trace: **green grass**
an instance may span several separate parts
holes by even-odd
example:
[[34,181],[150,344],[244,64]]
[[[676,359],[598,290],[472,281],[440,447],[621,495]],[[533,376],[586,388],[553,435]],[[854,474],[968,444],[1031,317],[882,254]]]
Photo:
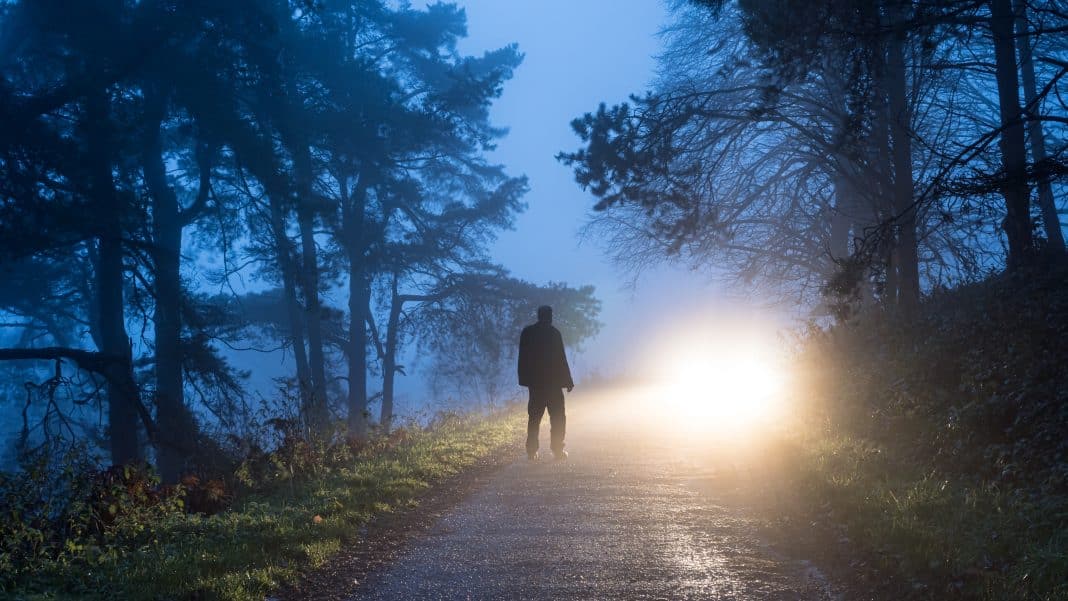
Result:
[[798,438],[789,455],[789,477],[781,484],[792,487],[790,500],[798,512],[833,523],[863,559],[873,561],[880,570],[898,580],[897,586],[914,598],[942,599],[959,598],[998,600],[1021,599],[1068,599],[1068,534],[1062,529],[1068,514],[1068,498],[1048,495],[1036,498],[1021,493],[1019,489],[955,477],[892,457],[893,451],[869,440],[843,435]]
[[264,496],[249,496],[231,509],[209,517],[179,514],[153,525],[148,542],[138,549],[117,549],[83,565],[55,565],[39,575],[21,591],[0,594],[24,599],[57,599],[74,598],[262,600],[272,590],[295,579],[302,571],[321,566],[361,529],[373,515],[416,504],[419,495],[436,482],[472,466],[481,458],[502,450],[517,439],[521,421],[512,413],[500,417],[451,421],[432,430],[413,433],[405,443],[378,454],[360,457],[349,465],[298,486]]
[[[860,557],[897,581],[906,598],[933,599],[959,598],[1001,600],[1068,599],[1068,535],[1068,497],[1061,486],[1047,483],[1047,473],[1029,470],[1014,477],[996,477],[966,469],[956,469],[952,461],[936,455],[924,437],[910,433],[895,440],[893,428],[873,436],[863,428],[837,427],[800,429],[790,444],[780,485],[789,489],[785,494],[795,500],[802,519],[815,519],[834,526]],[[964,448],[962,463],[982,463],[987,444]]]

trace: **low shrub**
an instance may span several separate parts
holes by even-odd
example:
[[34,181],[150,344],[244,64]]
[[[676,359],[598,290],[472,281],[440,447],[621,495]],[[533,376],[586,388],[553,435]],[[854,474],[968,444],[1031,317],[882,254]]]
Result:
[[1062,269],[1050,275],[1018,274],[1004,276],[931,296],[913,318],[873,310],[829,329],[813,328],[804,336],[798,360],[798,402],[805,416],[785,478],[801,497],[800,504],[814,519],[834,525],[865,562],[871,562],[896,582],[896,596],[922,598],[1067,599],[1068,591],[1068,417],[1068,274]]
[[457,417],[438,421],[427,429],[413,424],[355,445],[341,436],[324,441],[303,440],[293,428],[271,452],[251,447],[247,456],[227,478],[187,475],[180,483],[164,487],[146,463],[99,469],[85,446],[45,447],[23,457],[20,472],[0,474],[0,596],[27,596],[142,599],[262,599],[268,592],[298,575],[300,570],[322,564],[375,513],[407,504],[436,480],[455,473],[518,439],[520,420],[511,413],[485,417]]

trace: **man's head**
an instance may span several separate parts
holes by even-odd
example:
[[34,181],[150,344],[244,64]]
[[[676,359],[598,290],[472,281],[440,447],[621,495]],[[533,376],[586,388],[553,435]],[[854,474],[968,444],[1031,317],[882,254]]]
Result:
[[543,305],[538,308],[537,313],[537,317],[539,322],[548,323],[552,323],[552,308],[547,305]]

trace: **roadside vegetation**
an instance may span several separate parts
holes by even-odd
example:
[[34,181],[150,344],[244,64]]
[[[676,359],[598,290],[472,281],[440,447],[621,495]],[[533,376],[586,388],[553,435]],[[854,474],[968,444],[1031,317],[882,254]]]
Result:
[[1006,275],[931,296],[910,320],[889,312],[872,312],[828,329],[812,328],[802,341],[797,392],[802,424],[777,455],[776,471],[762,486],[774,487],[778,502],[768,514],[775,529],[802,546],[807,557],[835,566],[882,598],[1068,599],[1068,387],[1068,349],[1062,343],[1068,333],[1068,274],[1062,266],[1045,275]]
[[515,443],[521,422],[512,411],[486,417],[441,414],[424,427],[413,423],[360,444],[341,437],[333,444],[311,442],[284,420],[272,421],[280,442],[272,451],[251,448],[226,474],[209,478],[185,477],[179,485],[161,486],[157,477],[139,463],[97,471],[81,448],[43,449],[25,459],[22,473],[0,477],[0,596],[21,599],[89,598],[138,599],[204,599],[261,600],[271,591],[322,564],[376,514],[414,505],[426,488]]

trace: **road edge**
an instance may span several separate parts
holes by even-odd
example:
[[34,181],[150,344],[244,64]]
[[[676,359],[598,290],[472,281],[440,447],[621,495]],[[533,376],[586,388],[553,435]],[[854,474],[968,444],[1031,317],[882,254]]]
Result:
[[286,585],[267,598],[271,601],[293,601],[310,600],[335,601],[352,599],[363,589],[372,574],[390,566],[411,543],[426,533],[449,511],[495,476],[498,471],[514,462],[521,452],[521,442],[517,439],[489,453],[458,473],[434,483],[415,500],[417,504],[411,507],[377,515],[360,528],[359,535],[342,543],[342,550],[324,564],[304,574],[296,581]]

